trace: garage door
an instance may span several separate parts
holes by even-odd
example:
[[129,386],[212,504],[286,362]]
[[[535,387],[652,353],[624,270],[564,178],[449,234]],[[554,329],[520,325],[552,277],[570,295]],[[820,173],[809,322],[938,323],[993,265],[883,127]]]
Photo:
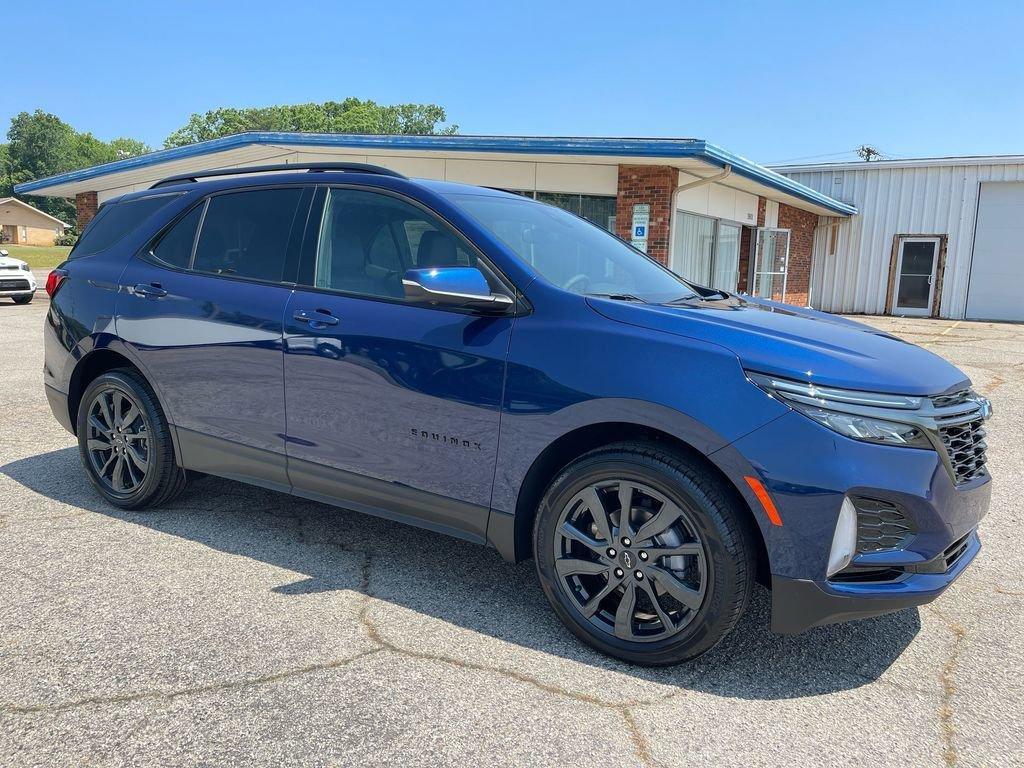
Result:
[[966,316],[971,319],[1009,320],[1024,321],[1024,300],[1021,295],[1024,284],[1024,182],[989,182],[981,185]]

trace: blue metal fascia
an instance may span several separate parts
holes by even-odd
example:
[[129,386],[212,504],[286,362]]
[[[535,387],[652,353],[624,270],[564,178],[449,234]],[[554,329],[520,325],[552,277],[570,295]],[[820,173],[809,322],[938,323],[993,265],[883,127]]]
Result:
[[512,136],[364,135],[273,132],[247,132],[155,152],[15,185],[18,194],[30,193],[56,185],[83,181],[115,173],[144,168],[171,161],[212,154],[245,146],[283,144],[297,146],[392,150],[482,152],[587,156],[661,157],[666,159],[697,158],[718,166],[730,165],[735,173],[841,214],[851,215],[857,212],[853,206],[837,201],[741,157],[699,139],[653,139],[586,137],[516,137]]

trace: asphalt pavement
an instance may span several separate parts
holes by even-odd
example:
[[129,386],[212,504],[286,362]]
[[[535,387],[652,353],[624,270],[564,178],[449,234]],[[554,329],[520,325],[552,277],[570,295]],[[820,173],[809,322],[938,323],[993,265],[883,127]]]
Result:
[[177,503],[156,512],[127,513],[102,502],[83,476],[74,440],[54,422],[43,394],[41,331],[47,303],[43,294],[30,306],[0,305],[0,765],[423,765],[795,766],[998,766],[1024,763],[1024,552],[1017,476],[1024,467],[1024,325],[874,318],[866,320],[931,349],[961,366],[995,405],[989,440],[995,503],[981,527],[983,553],[955,586],[931,606],[785,638],[768,632],[768,593],[759,587],[747,616],[725,642],[693,664],[652,671],[611,660],[581,646],[556,620],[537,585],[532,563],[506,564],[493,550],[382,520],[207,476],[193,483]]

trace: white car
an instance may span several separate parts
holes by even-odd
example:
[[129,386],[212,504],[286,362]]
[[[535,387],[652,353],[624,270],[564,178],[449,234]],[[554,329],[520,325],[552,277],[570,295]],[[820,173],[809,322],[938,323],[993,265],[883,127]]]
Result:
[[37,284],[34,276],[28,264],[21,260],[10,257],[7,250],[0,249],[0,297],[10,297],[17,304],[27,304],[31,302],[37,289]]

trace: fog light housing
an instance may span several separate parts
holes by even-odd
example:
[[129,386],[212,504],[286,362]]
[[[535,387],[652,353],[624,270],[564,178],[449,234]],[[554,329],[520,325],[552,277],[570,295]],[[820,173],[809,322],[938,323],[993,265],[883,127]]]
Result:
[[857,512],[852,502],[848,497],[844,497],[836,525],[829,556],[826,576],[830,577],[847,567],[850,563],[856,551],[857,543]]

